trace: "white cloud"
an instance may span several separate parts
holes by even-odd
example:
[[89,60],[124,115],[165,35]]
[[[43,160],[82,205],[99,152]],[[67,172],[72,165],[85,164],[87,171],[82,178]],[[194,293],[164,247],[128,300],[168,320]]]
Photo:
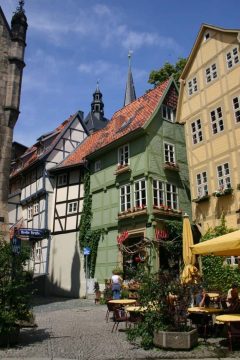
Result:
[[110,8],[108,6],[100,4],[97,4],[93,9],[95,14],[99,16],[104,16],[108,15],[110,16],[112,15],[111,12]]

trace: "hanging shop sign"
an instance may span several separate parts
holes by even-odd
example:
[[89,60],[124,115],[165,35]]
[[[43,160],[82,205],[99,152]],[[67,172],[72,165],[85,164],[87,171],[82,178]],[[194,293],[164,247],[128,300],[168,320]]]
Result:
[[126,231],[122,232],[119,236],[118,234],[117,239],[118,245],[121,245],[129,236],[129,235],[128,231]]
[[164,229],[160,229],[156,228],[155,231],[156,240],[168,239],[167,238],[169,237],[169,233],[165,230]]

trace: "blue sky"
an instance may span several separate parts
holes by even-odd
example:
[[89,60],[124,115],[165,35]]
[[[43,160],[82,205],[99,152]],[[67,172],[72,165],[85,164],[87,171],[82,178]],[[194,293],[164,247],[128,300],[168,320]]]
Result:
[[[14,140],[29,146],[42,134],[55,128],[69,116],[78,110],[82,110],[86,116],[89,111],[93,93],[99,80],[105,106],[105,116],[111,118],[114,112],[121,108],[123,104],[128,65],[128,51],[132,49],[132,69],[137,97],[143,95],[145,91],[152,87],[148,82],[149,72],[154,69],[158,69],[167,61],[174,64],[179,57],[188,57],[202,23],[206,23],[227,28],[240,29],[240,4],[239,0],[222,1],[218,0],[203,0],[199,1],[189,0],[86,0],[25,0],[25,9],[29,26],[27,36],[27,43],[20,109],[21,113],[14,131]],[[19,0],[1,0],[1,6],[9,23],[13,12],[16,8]]]

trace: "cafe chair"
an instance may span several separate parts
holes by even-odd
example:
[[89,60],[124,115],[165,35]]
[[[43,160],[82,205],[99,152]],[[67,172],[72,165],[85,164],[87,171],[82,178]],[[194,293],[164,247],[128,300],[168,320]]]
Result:
[[119,323],[121,322],[125,322],[127,328],[128,318],[128,317],[124,309],[120,308],[115,308],[113,314],[114,314],[113,316],[114,322],[112,330],[112,333],[114,330],[117,331]]
[[229,350],[232,351],[233,344],[234,340],[240,340],[240,322],[229,322],[227,326],[227,330],[229,346]]
[[130,327],[132,324],[135,325],[140,322],[142,321],[142,315],[141,313],[137,311],[136,312],[131,311],[130,313],[129,311],[128,323]]
[[200,313],[193,313],[189,315],[189,319],[191,320],[192,324],[196,326],[199,336],[201,336],[205,339],[203,340],[206,341],[209,329],[210,330],[212,330],[212,316],[208,314]]
[[111,312],[113,313],[115,308],[119,307],[119,306],[118,304],[110,303],[108,300],[107,305],[107,310],[105,318],[107,323],[109,320],[109,316]]

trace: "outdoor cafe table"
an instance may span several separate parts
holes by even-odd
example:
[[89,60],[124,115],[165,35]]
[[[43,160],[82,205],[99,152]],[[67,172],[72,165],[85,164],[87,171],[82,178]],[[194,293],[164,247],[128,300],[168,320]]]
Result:
[[191,313],[195,313],[212,314],[217,314],[223,312],[224,310],[219,308],[207,307],[190,307],[189,309],[188,307],[188,312]]
[[145,306],[127,306],[126,309],[127,312],[143,312],[147,310],[147,307]]
[[112,300],[109,300],[109,303],[113,304],[126,305],[130,305],[136,303],[136,299],[116,299]]
[[231,322],[240,322],[240,314],[222,314],[224,315],[220,315],[216,316],[216,320],[220,322],[228,323]]

